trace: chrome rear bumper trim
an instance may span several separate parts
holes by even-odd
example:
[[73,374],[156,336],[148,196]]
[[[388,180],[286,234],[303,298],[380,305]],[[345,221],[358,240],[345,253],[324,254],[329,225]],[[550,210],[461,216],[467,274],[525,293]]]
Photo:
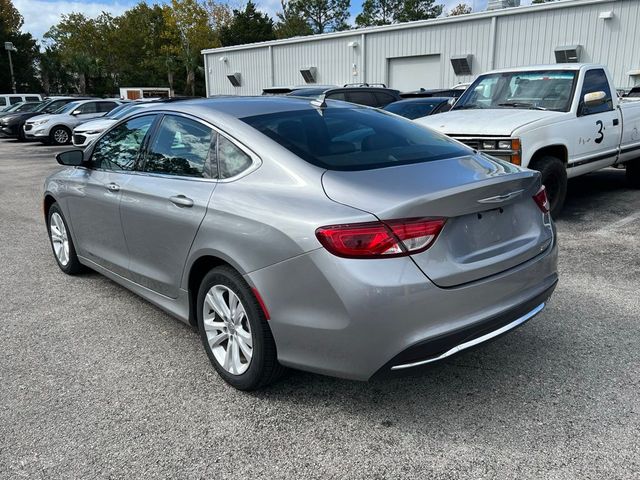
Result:
[[544,302],[526,314],[510,323],[500,328],[486,334],[464,343],[458,345],[454,347],[437,357],[412,363],[396,365],[390,368],[392,370],[399,370],[423,365],[442,360],[459,352],[487,341],[515,328],[524,323],[542,311],[547,304]]

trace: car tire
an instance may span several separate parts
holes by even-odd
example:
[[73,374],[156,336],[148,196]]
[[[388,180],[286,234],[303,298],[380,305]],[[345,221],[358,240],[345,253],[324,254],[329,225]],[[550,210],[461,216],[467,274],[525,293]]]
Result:
[[69,275],[75,275],[85,271],[85,267],[79,262],[71,235],[62,211],[57,203],[53,203],[49,209],[47,216],[47,228],[52,249],[54,256],[59,267],[63,272]]
[[554,219],[558,217],[564,205],[567,192],[567,174],[566,169],[562,161],[556,157],[550,156],[542,156],[531,163],[530,168],[537,170],[541,173],[541,180],[546,189],[550,205],[550,211],[551,215]]
[[71,132],[67,127],[61,126],[57,126],[52,128],[50,133],[49,138],[48,144],[55,145],[66,145],[70,143],[72,139]]
[[[276,347],[266,316],[257,298],[240,274],[228,266],[213,268],[202,280],[197,296],[197,321],[202,342],[211,362],[218,373],[227,383],[239,390],[249,391],[261,388],[277,380],[285,369],[278,363]],[[233,296],[237,299],[236,316],[232,316],[234,301]],[[220,315],[217,310],[226,311],[226,315]]]
[[629,187],[636,189],[640,189],[640,159],[637,159],[626,163],[626,180]]
[[17,139],[20,142],[26,142],[26,138],[23,130],[23,126],[21,124],[18,128]]

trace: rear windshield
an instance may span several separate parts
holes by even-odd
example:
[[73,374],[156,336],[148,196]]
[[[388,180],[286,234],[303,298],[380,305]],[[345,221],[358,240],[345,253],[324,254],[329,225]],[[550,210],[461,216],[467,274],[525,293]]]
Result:
[[412,122],[374,109],[356,108],[329,108],[280,112],[243,118],[242,120],[309,163],[331,170],[361,170],[424,162],[461,156],[470,154],[471,150],[438,133],[431,131]]

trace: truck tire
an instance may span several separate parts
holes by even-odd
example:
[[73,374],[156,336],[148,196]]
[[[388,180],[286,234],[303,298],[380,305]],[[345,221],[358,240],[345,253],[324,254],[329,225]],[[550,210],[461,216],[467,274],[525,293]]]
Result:
[[562,161],[556,157],[545,155],[538,158],[531,163],[530,168],[534,169],[540,172],[542,177],[542,184],[545,185],[550,205],[550,211],[551,215],[554,219],[558,217],[563,207],[565,201],[567,190],[567,174],[566,169]]
[[640,159],[636,159],[636,160],[626,163],[626,179],[629,186],[636,189],[640,188]]

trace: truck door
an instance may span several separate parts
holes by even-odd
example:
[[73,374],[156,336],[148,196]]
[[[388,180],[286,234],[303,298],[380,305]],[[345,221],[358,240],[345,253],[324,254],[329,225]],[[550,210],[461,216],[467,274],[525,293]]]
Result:
[[[614,163],[617,158],[622,129],[620,114],[617,107],[617,101],[614,100],[606,72],[601,68],[586,70],[580,94],[574,133],[574,150],[568,164],[568,175],[572,176],[589,171],[598,169]],[[584,95],[595,92],[605,92],[605,101],[599,105],[589,107],[584,104]]]

